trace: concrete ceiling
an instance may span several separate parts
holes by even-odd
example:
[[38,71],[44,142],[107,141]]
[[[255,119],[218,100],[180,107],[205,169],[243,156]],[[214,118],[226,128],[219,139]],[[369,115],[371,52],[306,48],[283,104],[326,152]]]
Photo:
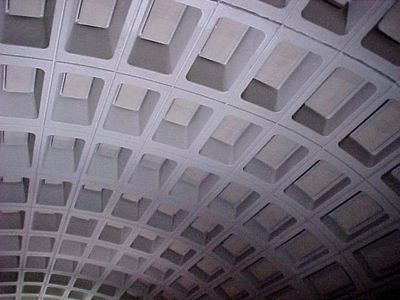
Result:
[[398,299],[400,264],[400,86],[400,3],[392,0],[230,0],[220,1],[198,0],[0,0],[0,263],[0,300],[204,299]]

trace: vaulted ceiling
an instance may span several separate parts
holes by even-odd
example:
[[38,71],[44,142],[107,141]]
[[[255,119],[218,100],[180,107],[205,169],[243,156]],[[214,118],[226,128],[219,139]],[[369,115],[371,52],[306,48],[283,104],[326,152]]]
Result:
[[388,0],[99,0],[0,0],[0,300],[207,299],[397,299],[400,279],[400,30],[400,2]]

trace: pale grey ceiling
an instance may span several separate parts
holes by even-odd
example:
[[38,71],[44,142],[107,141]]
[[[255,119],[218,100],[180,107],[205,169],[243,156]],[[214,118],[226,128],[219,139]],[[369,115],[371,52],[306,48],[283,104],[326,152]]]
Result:
[[400,249],[399,213],[400,205],[400,48],[399,43],[400,3],[392,0],[233,0],[219,1],[197,0],[34,0],[1,0],[0,5],[0,250],[0,300],[73,299],[81,300],[130,299],[390,299],[399,283]]

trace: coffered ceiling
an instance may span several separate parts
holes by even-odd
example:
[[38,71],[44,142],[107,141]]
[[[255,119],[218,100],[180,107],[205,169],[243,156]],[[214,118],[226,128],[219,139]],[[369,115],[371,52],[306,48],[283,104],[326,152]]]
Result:
[[388,0],[105,0],[0,0],[0,300],[207,299],[399,299],[400,265],[400,2]]

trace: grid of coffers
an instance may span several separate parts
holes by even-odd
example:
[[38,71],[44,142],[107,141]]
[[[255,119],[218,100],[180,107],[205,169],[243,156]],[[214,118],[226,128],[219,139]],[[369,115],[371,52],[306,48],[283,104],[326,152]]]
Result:
[[389,294],[399,280],[400,244],[399,217],[400,123],[398,37],[393,26],[398,23],[399,4],[394,1],[294,1],[106,0],[36,1],[5,0],[0,3],[0,58],[2,87],[0,93],[0,300],[31,299],[246,299],[298,299],[347,297],[375,299]]

